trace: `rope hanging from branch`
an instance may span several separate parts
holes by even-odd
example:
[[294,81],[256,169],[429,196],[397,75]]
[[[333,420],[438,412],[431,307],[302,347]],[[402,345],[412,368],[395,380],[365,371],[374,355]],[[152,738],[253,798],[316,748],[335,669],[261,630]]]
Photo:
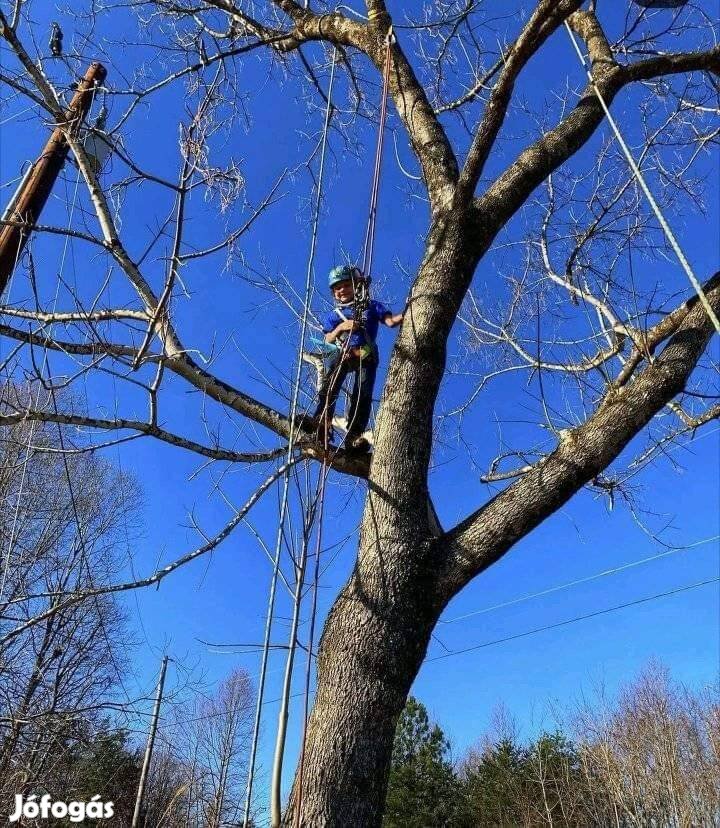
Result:
[[605,100],[593,77],[591,70],[584,55],[579,46],[569,23],[565,20],[565,28],[597,98],[634,175],[645,195],[666,237],[677,257],[683,269],[697,294],[700,301],[718,333],[720,333],[720,321],[712,308],[702,287],[654,197],[647,183],[645,178],[613,117]]
[[[338,51],[334,49],[330,76],[321,146],[320,163],[310,246],[306,274],[300,342],[298,348],[290,414],[290,434],[286,460],[291,460],[295,447],[298,429],[296,425],[302,366],[302,358],[308,329],[310,299],[312,294],[313,274],[318,232],[330,122],[333,110],[332,95]],[[283,491],[281,503],[266,621],[262,656],[245,799],[243,825],[250,826],[250,812],[261,720],[274,611],[276,590],[280,567],[280,560],[288,505],[290,482],[290,468],[283,475]],[[274,789],[271,797],[274,818],[279,795],[279,786],[276,799]]]
[[373,259],[379,190],[387,115],[389,84],[391,67],[392,47],[395,42],[395,37],[391,26],[385,40],[386,49],[383,76],[383,82],[378,131],[368,220],[364,243],[361,270],[364,275],[369,278],[371,273]]
[[[296,426],[302,358],[305,345],[321,204],[330,121],[333,109],[332,96],[337,59],[337,49],[333,55],[321,145],[320,164],[310,249],[307,268],[301,334],[290,415],[291,427],[288,456],[293,453],[297,432]],[[244,826],[249,824],[252,793],[272,627],[274,614],[275,597],[288,503],[290,476],[285,475],[266,624],[245,801]],[[395,39],[390,27],[385,40],[386,48],[379,122],[371,191],[369,212],[362,257],[362,272],[369,276],[372,266],[376,230],[377,212],[387,112],[392,49]],[[281,777],[286,735],[294,650],[297,644],[295,628],[290,641],[281,702],[271,785],[271,825],[278,826],[281,821]],[[322,521],[326,479],[329,468],[328,458],[324,456],[315,506],[318,523],[311,627],[314,631],[317,583],[322,532]],[[308,662],[306,669],[303,739],[298,795],[298,817],[302,802],[302,768],[306,735],[310,668],[313,634],[311,633]],[[300,583],[296,596],[295,617],[298,611],[305,568],[303,564],[295,570]]]

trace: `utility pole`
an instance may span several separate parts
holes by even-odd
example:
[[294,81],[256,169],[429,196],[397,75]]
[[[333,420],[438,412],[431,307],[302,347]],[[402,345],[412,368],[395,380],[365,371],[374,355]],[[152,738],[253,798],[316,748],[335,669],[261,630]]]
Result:
[[[2,221],[16,223],[0,225],[0,298],[3,293],[30,234],[32,226],[37,223],[60,171],[68,155],[69,146],[62,128],[57,125],[39,157],[24,176],[10,203],[2,214]],[[63,127],[77,131],[90,109],[95,87],[103,82],[108,72],[99,62],[93,62],[81,80],[66,112]]]
[[163,656],[162,663],[152,716],[151,725],[142,766],[141,774],[138,786],[134,811],[131,828],[139,828],[143,797],[154,744],[163,692],[166,671],[168,660],[168,656]]

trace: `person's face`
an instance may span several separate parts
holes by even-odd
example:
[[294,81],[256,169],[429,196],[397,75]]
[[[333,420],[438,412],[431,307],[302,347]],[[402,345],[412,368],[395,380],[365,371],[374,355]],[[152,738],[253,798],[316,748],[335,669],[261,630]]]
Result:
[[343,304],[352,301],[354,298],[354,290],[351,278],[337,283],[333,286],[332,290],[335,300]]

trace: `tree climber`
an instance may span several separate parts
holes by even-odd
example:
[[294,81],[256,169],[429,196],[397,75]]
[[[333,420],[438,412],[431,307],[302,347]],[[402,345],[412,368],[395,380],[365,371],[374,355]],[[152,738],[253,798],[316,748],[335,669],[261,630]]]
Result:
[[328,443],[332,432],[332,421],[338,396],[345,380],[350,373],[355,375],[347,413],[347,434],[345,440],[346,447],[355,452],[366,452],[370,446],[363,436],[370,418],[373,390],[379,358],[376,339],[380,323],[392,328],[402,323],[403,314],[394,314],[383,304],[369,297],[369,281],[357,267],[347,265],[334,268],[329,274],[329,286],[336,304],[333,310],[325,319],[322,326],[325,343],[336,351],[336,358],[319,391],[318,405],[311,419],[305,419],[301,426],[306,429],[316,429],[324,443]]

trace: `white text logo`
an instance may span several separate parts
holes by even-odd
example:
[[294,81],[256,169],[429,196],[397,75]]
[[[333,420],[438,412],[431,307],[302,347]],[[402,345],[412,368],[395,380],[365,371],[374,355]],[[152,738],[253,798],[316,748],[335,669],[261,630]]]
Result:
[[114,816],[114,803],[110,802],[104,803],[99,800],[99,795],[94,796],[89,802],[73,801],[68,803],[60,801],[52,801],[49,794],[45,794],[38,801],[36,795],[31,795],[26,799],[18,793],[15,797],[15,809],[8,819],[10,823],[16,822],[22,817],[28,819],[69,818],[70,822],[76,823],[83,822],[86,818],[95,819],[108,819]]

